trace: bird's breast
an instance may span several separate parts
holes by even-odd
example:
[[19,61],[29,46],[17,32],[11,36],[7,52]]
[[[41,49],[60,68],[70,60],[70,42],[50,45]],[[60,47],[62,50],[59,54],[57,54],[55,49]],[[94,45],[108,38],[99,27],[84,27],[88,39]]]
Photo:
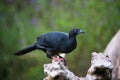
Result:
[[69,53],[73,51],[76,47],[77,45],[76,41],[72,41],[74,42],[66,42],[61,49],[63,50],[60,50],[64,53]]

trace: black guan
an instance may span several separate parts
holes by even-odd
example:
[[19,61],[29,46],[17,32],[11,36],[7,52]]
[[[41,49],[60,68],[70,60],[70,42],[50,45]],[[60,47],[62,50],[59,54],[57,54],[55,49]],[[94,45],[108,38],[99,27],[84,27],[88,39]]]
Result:
[[42,35],[38,37],[36,42],[33,44],[27,47],[22,49],[14,54],[17,55],[22,55],[30,52],[36,49],[38,49],[44,51],[47,55],[48,58],[52,58],[53,56],[58,55],[61,53],[65,53],[65,54],[69,53],[75,49],[77,45],[76,38],[77,35],[81,33],[84,33],[84,31],[80,29],[74,28],[68,33],[62,32],[56,32],[58,31],[54,32],[50,32]]

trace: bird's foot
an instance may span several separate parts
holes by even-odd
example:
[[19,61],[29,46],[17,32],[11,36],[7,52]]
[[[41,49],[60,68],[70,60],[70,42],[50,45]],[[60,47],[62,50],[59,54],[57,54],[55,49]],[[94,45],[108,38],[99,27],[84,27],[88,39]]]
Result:
[[64,62],[64,59],[62,58],[56,57],[51,58],[56,61],[60,61]]
[[58,57],[52,57],[52,61],[55,62],[53,61],[58,62],[60,61],[61,62],[66,66],[66,60],[62,57],[56,56]]

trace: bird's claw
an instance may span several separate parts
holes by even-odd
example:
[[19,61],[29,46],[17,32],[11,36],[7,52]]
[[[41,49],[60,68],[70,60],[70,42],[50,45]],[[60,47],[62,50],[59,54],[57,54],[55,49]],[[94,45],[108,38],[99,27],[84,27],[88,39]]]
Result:
[[54,57],[51,58],[55,61],[60,61],[64,62],[64,58]]
[[64,65],[66,65],[66,60],[63,58],[58,56],[56,57],[52,57],[52,61],[55,62],[63,62]]

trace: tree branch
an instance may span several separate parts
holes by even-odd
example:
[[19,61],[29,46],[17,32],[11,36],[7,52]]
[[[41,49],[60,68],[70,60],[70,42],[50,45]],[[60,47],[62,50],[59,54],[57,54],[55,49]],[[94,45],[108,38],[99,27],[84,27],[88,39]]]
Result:
[[52,63],[46,64],[44,66],[44,71],[47,77],[43,79],[46,80],[111,80],[112,65],[110,60],[109,57],[104,55],[105,54],[93,52],[92,55],[91,66],[88,71],[86,77],[79,77],[77,76],[72,72],[64,65],[63,61],[59,60],[57,61],[53,60]]
[[111,40],[106,48],[104,52],[104,54],[109,56],[112,62],[113,66],[112,79],[113,80],[120,80],[120,28],[119,30],[116,34]]

